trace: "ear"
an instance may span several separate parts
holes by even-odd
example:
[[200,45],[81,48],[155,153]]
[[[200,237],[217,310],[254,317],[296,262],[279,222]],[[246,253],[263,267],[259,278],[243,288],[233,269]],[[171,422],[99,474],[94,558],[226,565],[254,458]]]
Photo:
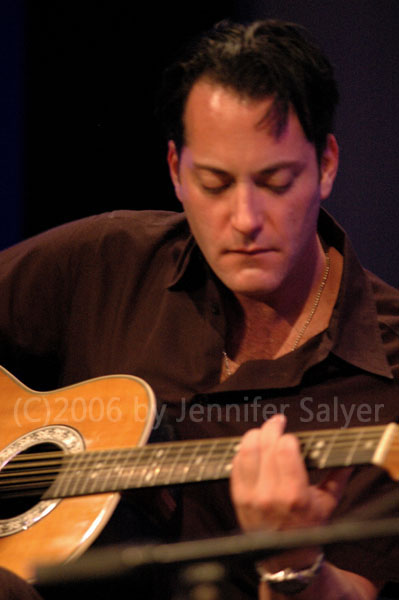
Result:
[[181,201],[181,189],[179,173],[179,158],[175,143],[170,139],[168,143],[167,161],[168,163],[170,176],[174,187],[177,198]]
[[321,157],[320,164],[320,194],[322,200],[326,199],[331,193],[338,169],[339,161],[339,149],[337,141],[333,134],[329,134],[327,138],[326,146]]

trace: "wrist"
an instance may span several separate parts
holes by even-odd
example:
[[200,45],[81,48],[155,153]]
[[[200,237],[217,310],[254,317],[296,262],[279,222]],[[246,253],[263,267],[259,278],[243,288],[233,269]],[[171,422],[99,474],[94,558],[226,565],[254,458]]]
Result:
[[320,546],[313,546],[311,547],[301,548],[282,551],[256,563],[257,568],[259,566],[271,571],[278,571],[283,569],[288,566],[296,570],[300,570],[304,569],[315,562],[318,556],[323,552],[323,548]]
[[[261,583],[266,583],[273,591],[284,594],[296,594],[301,592],[311,585],[321,570],[324,559],[324,555],[321,551],[312,562],[306,564],[306,566],[299,567],[286,566],[282,568],[272,570],[269,565],[270,561],[266,564],[265,562],[257,563],[257,570],[259,574]],[[302,565],[304,565],[304,560],[302,557]]]

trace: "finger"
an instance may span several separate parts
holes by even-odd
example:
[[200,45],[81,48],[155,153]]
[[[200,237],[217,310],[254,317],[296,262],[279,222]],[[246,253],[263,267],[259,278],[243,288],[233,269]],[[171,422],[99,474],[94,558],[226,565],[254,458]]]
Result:
[[255,483],[261,473],[268,471],[269,465],[263,465],[269,459],[271,450],[281,435],[284,429],[286,421],[284,415],[275,415],[270,419],[259,429],[253,429],[248,431],[242,438],[239,450],[233,462],[233,473],[240,476],[244,480]]
[[273,487],[277,484],[278,471],[276,464],[276,449],[280,439],[283,434],[286,423],[285,415],[279,414],[273,416],[263,424],[259,431],[259,485],[263,482],[269,487]]
[[268,460],[270,452],[274,452],[275,447],[278,441],[281,437],[283,435],[286,423],[286,417],[282,414],[277,414],[266,421],[261,427],[259,431],[259,442],[262,462]]
[[343,469],[336,469],[329,471],[322,481],[312,487],[312,497],[314,506],[318,508],[318,517],[316,513],[317,521],[326,523],[341,499],[349,479],[353,471],[352,467]]
[[294,435],[286,434],[280,438],[276,448],[276,464],[278,471],[278,483],[282,494],[285,495],[288,493],[293,496],[291,501],[295,501],[295,496],[301,496],[307,488],[309,484],[309,479],[301,453],[298,439]]
[[278,413],[269,418],[260,428],[261,434],[261,441],[270,442],[268,443],[273,444],[276,440],[280,438],[284,431],[286,426],[286,418],[284,414]]
[[333,500],[336,506],[340,500],[344,492],[346,486],[353,472],[353,468],[349,467],[348,468],[334,469],[329,471],[326,476],[317,486],[318,489],[323,491],[330,495],[332,500]]
[[240,489],[240,487],[249,487],[255,484],[258,478],[260,457],[259,429],[252,429],[245,434],[241,441],[239,450],[235,457],[234,456],[231,478],[233,489]]
[[284,430],[286,420],[283,415],[276,415],[270,419],[259,429],[251,430],[244,435],[241,442],[240,449],[233,462],[233,468],[230,481],[232,498],[235,504],[238,518],[242,526],[246,529],[257,528],[264,520],[264,506],[268,504],[268,499],[276,485],[275,468],[275,447]]

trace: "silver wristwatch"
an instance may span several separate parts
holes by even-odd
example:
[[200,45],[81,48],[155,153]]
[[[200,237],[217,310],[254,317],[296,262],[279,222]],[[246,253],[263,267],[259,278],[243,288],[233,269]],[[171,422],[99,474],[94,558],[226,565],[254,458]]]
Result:
[[305,589],[313,580],[320,571],[324,559],[324,555],[322,552],[310,567],[300,570],[296,570],[289,568],[284,569],[274,573],[269,572],[259,564],[257,566],[257,570],[260,576],[260,581],[265,582],[269,585],[271,589],[277,592],[287,594],[295,594]]

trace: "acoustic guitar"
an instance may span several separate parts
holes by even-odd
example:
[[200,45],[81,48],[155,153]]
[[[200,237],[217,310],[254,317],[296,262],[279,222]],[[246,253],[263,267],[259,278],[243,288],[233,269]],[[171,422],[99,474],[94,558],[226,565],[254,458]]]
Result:
[[[50,392],[38,392],[30,389],[0,366],[0,383],[2,435],[0,457],[0,564],[26,579],[33,578],[33,564],[69,561],[84,552],[98,535],[109,519],[119,499],[118,492],[128,489],[228,478],[231,470],[232,460],[240,444],[240,438],[222,438],[146,445],[156,414],[156,401],[151,387],[139,377],[120,375],[101,377]],[[318,468],[345,466],[370,463],[385,468],[393,479],[399,479],[399,444],[398,425],[392,424],[362,428],[334,429],[298,433],[302,454],[308,466]]]

